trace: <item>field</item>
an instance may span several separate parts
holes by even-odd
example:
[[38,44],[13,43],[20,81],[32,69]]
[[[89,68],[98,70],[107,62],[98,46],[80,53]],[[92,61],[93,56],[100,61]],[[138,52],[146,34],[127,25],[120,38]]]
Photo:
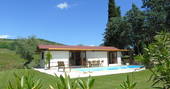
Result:
[[[150,72],[146,70],[147,71],[136,72],[136,73],[120,74],[112,75],[102,76],[94,77],[95,79],[95,85],[93,89],[121,89],[120,86],[119,86],[122,81],[125,80],[127,75],[130,75],[132,80],[133,79],[136,83],[137,81],[137,89],[153,89],[149,86],[151,86],[151,82],[148,81],[150,74]],[[23,75],[21,74],[26,73],[33,74],[34,75],[34,79],[40,79],[42,80],[43,88],[44,89],[48,89],[48,85],[52,84],[52,86],[55,82],[55,80],[54,76],[49,75],[47,74],[41,73],[37,71],[33,70],[29,70],[26,72],[24,71],[26,70],[20,69],[15,69],[17,70],[12,70],[0,72],[0,81],[1,81],[0,85],[0,89],[5,89],[8,84],[9,80],[13,80],[13,74],[14,72],[18,74],[19,75]],[[16,84],[14,82],[14,80],[12,84]],[[85,79],[87,78],[83,78],[81,79]]]
[[0,48],[0,71],[7,70],[7,69],[22,68],[23,62],[24,64],[24,59],[23,59],[17,54],[15,52],[8,49],[4,49]]

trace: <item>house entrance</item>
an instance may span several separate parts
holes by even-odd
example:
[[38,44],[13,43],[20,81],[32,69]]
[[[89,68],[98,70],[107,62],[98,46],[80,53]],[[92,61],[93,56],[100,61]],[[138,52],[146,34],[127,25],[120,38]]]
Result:
[[70,66],[79,66],[84,65],[85,61],[86,61],[85,54],[87,52],[81,51],[70,51],[70,58],[69,63],[70,61]]
[[108,52],[108,58],[109,60],[108,59],[109,64],[117,64],[117,52]]

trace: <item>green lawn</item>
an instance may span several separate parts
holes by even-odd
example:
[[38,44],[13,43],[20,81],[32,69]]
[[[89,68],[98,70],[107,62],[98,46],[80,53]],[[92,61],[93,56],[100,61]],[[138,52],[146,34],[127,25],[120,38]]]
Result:
[[[121,87],[119,86],[122,81],[126,79],[127,74],[116,74],[114,75],[102,76],[94,77],[95,79],[95,84],[94,89],[117,89],[115,88],[119,89]],[[151,82],[148,82],[149,76],[150,76],[150,72],[148,71],[143,71],[141,72],[132,73],[128,73],[131,77],[133,74],[133,78],[132,79],[138,83],[137,85],[137,89],[153,89],[149,86],[151,86]],[[0,89],[5,89],[5,88],[7,85],[9,80],[13,80],[13,74],[14,72],[20,74],[20,75],[24,73],[25,73],[23,69],[17,70],[11,70],[0,72],[0,81],[1,81],[0,85]],[[43,89],[47,89],[48,85],[50,84],[54,84],[55,80],[55,78],[53,76],[46,74],[38,72],[34,70],[28,70],[28,73],[32,73],[34,75],[34,79],[41,79],[44,86],[43,85]],[[83,78],[81,79],[85,79],[87,78]],[[14,82],[13,84],[15,84]]]

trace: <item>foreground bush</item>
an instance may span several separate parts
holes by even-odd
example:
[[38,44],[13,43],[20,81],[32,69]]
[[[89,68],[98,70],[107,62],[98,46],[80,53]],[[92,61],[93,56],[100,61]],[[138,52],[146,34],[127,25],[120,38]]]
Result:
[[122,89],[135,89],[137,83],[134,82],[130,80],[129,76],[127,76],[127,80],[125,81],[120,85]]
[[[152,86],[159,89],[170,89],[170,33],[164,32],[159,33],[156,37],[155,35],[155,42],[154,42],[151,44],[146,48],[145,47],[145,51],[143,55],[140,55],[136,57],[137,59],[150,68],[150,70],[152,73],[151,80],[153,81],[153,85]],[[157,85],[158,85],[161,84],[161,86],[157,87]]]
[[42,88],[41,81],[39,80],[33,80],[33,75],[30,74],[21,76],[21,77],[18,75],[14,73],[15,78],[14,81],[16,84],[15,85],[11,84],[14,82],[10,81],[9,80],[9,84],[7,88],[8,89],[41,89]]
[[[76,80],[72,80],[69,75],[65,74],[65,77],[61,76],[59,78],[56,74],[55,78],[56,76],[56,81],[54,85],[46,85],[49,86],[49,89],[92,89],[93,85],[94,87],[94,82],[95,80],[91,77],[88,78],[87,81],[82,80],[78,79]],[[12,81],[10,80],[8,85],[7,88],[8,89],[42,89],[42,84],[40,79],[36,80],[35,80],[33,75],[29,73],[30,74],[25,74],[22,76],[20,76],[15,73],[14,74],[14,81]],[[13,84],[14,83],[16,84]]]

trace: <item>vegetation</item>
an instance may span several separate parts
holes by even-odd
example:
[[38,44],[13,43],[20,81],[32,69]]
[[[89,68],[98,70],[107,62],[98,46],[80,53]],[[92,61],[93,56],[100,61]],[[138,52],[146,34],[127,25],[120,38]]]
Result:
[[21,77],[18,75],[14,73],[15,79],[15,81],[16,85],[12,85],[12,82],[10,81],[8,86],[7,89],[41,89],[42,85],[41,86],[40,80],[33,80],[33,75],[29,74],[25,75],[22,75]]
[[[10,69],[23,68],[24,63],[26,63],[26,60],[23,58],[22,58],[20,53],[18,53],[20,52],[16,53],[17,50],[21,49],[18,45],[17,47],[18,42],[23,45],[24,44],[22,40],[21,42],[21,39],[27,39],[25,38],[21,38],[17,39],[0,39],[0,71]],[[35,67],[39,65],[39,61],[40,57],[39,54],[38,54],[34,52],[33,56],[34,60],[31,60],[33,61],[29,64],[27,65],[30,67]],[[64,44],[57,43],[50,41],[42,39],[35,38],[38,44],[51,44],[58,45],[62,45]],[[36,48],[35,46],[33,50],[36,50]],[[19,49],[15,49],[18,47]],[[29,48],[32,46],[28,47]]]
[[[6,89],[9,83],[10,80],[13,86],[16,85],[14,73],[15,73],[19,76],[21,77],[26,74],[30,74],[35,75],[32,77],[33,82],[35,79],[36,81],[40,79],[40,81],[41,79],[42,89],[47,89],[50,87],[46,85],[50,85],[55,86],[56,82],[57,80],[58,82],[57,78],[51,75],[46,74],[44,73],[38,72],[34,70],[28,70],[26,73],[25,70],[21,69],[16,69],[18,70],[11,70],[0,72],[0,81],[4,81],[0,83],[0,89]],[[93,79],[95,79],[94,85],[93,89],[115,89],[113,88],[121,89],[120,85],[125,78],[126,80],[127,74],[115,74],[113,75],[101,76],[97,77],[93,77]],[[151,74],[149,71],[140,71],[142,72],[128,73],[130,79],[135,80],[136,84],[137,82],[136,88],[139,89],[153,89],[153,88],[149,86],[153,83],[150,81],[148,81]],[[87,80],[87,78],[81,78],[79,79],[86,80]]]
[[15,52],[8,49],[4,49],[0,48],[0,71],[2,71],[10,69],[23,68],[23,63],[25,62],[23,58],[19,57],[21,56],[15,53]]
[[80,79],[76,79],[72,80],[69,75],[65,74],[64,78],[63,76],[58,77],[57,75],[55,76],[57,80],[57,81],[54,82],[56,83],[55,86],[51,86],[50,84],[50,87],[52,89],[92,89],[92,88],[94,84],[94,79],[91,77],[88,78],[87,81],[82,80]]
[[[143,6],[144,10],[142,11],[133,4],[132,5],[132,9],[127,12],[126,15],[121,17],[117,16],[111,17],[110,14],[112,12],[116,14],[118,12],[115,12],[115,7],[111,7],[112,9],[109,8],[108,14],[109,18],[108,17],[108,22],[106,30],[104,34],[104,45],[109,46],[114,46],[120,48],[128,48],[134,50],[134,54],[143,54],[143,48],[147,46],[154,41],[153,39],[155,35],[159,32],[163,31],[163,29],[167,29],[168,33],[170,30],[170,25],[169,27],[170,21],[170,4],[169,6],[170,1],[168,0],[142,0],[143,2]],[[110,2],[109,5],[110,7]]]
[[127,80],[123,82],[120,86],[123,88],[121,89],[135,89],[135,87],[137,83],[134,83],[134,82],[130,80],[129,76],[127,76]]
[[95,79],[94,79],[91,77],[90,77],[86,80],[88,81],[86,81],[79,79],[78,81],[78,85],[80,88],[81,89],[92,89],[94,86]]
[[15,42],[15,46],[14,47],[16,51],[16,53],[20,54],[22,58],[26,59],[26,63],[25,61],[24,66],[28,68],[28,64],[30,64],[34,58],[34,53],[35,55],[36,48],[38,44],[37,41],[35,37],[27,37],[29,38],[25,38],[17,39]]
[[[138,55],[140,55],[135,58],[137,59],[148,68],[149,68],[152,73],[151,80],[153,81],[153,85],[155,88],[155,85],[161,84],[160,86],[156,86],[157,88],[162,89],[170,89],[170,59],[169,61],[170,55],[170,47],[169,49],[170,41],[170,1],[168,0],[142,0],[143,2],[143,6],[141,6],[145,9],[142,11],[134,4],[132,4],[132,9],[128,11],[127,12],[125,16],[119,16],[117,15],[118,11],[117,12],[116,6],[113,0],[109,0],[109,5],[108,3],[109,8],[108,13],[108,22],[106,30],[104,34],[104,45],[109,46],[114,46],[120,48],[124,48],[131,49],[133,50],[133,54]],[[165,30],[165,28],[167,33],[163,32],[161,32]],[[161,33],[159,34],[157,36],[157,33]]]
[[161,83],[163,85],[156,88],[165,89],[170,89],[170,59],[169,61],[170,55],[170,33],[162,32],[161,33],[155,36],[155,42],[154,42],[147,47],[149,48],[145,48],[145,54],[137,56],[137,57],[141,62],[147,66],[151,67],[150,68],[151,73],[152,72],[151,80],[153,81],[153,86],[154,86]]
[[117,7],[115,3],[115,0],[109,0],[108,9],[109,9],[108,12],[108,21],[110,22],[113,17],[120,17],[121,16],[120,7]]
[[[0,48],[3,48],[12,50],[16,49],[13,47],[16,45],[15,42],[17,39],[0,39]],[[63,45],[63,44],[50,41],[42,39],[36,38],[38,42],[38,44],[48,44],[59,45]],[[19,37],[19,39],[20,39],[20,38]]]
[[115,0],[109,0],[108,9],[108,19],[107,28],[104,30],[106,30],[104,34],[105,34],[104,37],[104,39],[105,37],[104,42],[105,40],[104,45],[109,46],[113,46],[114,44],[117,48],[116,42],[112,42],[117,39],[115,39],[116,36],[114,35],[117,35],[112,32],[114,28],[115,30],[116,28],[117,27],[113,28],[114,26],[111,25],[114,24],[113,21],[114,23],[113,19],[114,20],[118,21],[116,22],[119,23],[120,15],[121,17],[120,11],[120,7],[117,7],[115,3]]
[[48,69],[50,69],[50,60],[52,59],[52,55],[49,50],[46,54],[46,64],[48,64]]
[[50,85],[50,89],[77,89],[77,81],[75,80],[71,80],[70,76],[66,74],[65,73],[65,77],[62,76],[62,74],[59,78],[56,74],[55,78],[58,80],[54,82],[56,84],[54,86]]

